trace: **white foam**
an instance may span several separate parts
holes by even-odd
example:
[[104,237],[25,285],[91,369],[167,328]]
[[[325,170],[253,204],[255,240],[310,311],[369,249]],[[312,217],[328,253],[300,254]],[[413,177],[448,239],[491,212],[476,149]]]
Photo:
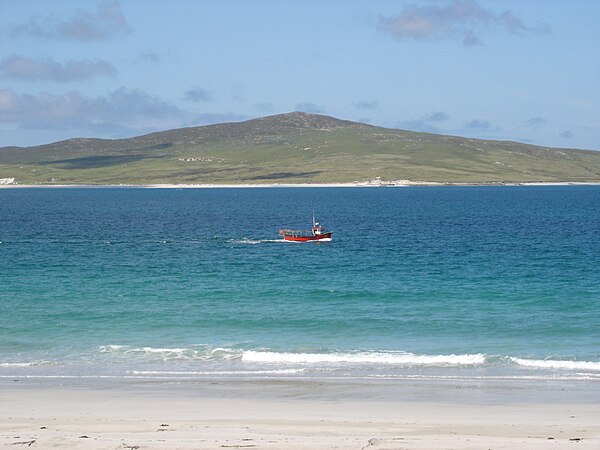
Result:
[[264,370],[234,371],[129,371],[128,373],[135,375],[271,375],[285,375],[301,373],[305,369],[276,369],[272,370]]
[[558,375],[554,374],[529,376],[517,375],[484,375],[480,376],[466,375],[453,376],[451,375],[434,375],[412,374],[370,374],[363,377],[367,379],[371,379],[412,380],[469,381],[508,381],[512,382],[529,381],[590,381],[600,380],[599,375],[580,373],[566,374]]
[[[98,346],[98,352],[113,354],[117,357],[138,357],[166,361],[240,361],[250,363],[311,365],[315,366],[342,365],[381,365],[405,367],[468,367],[484,365],[509,364],[526,367],[550,370],[563,370],[600,372],[600,362],[544,359],[530,359],[508,356],[502,357],[485,355],[481,353],[471,354],[457,354],[437,355],[417,354],[399,351],[360,351],[316,353],[278,352],[266,349],[244,350],[238,348],[212,347],[208,345],[193,345],[188,348],[114,345]],[[36,361],[32,362],[0,363],[0,367],[21,367],[54,364],[47,361]]]
[[[147,353],[169,353],[180,354],[185,352],[189,350],[188,349],[182,348],[161,348],[143,347],[141,350]],[[139,349],[134,349],[134,351],[139,351]]]
[[240,350],[236,350],[227,348],[216,348],[211,350],[208,356],[212,359],[223,359],[228,360],[239,359],[242,354]]
[[276,363],[303,363],[308,364],[331,363],[370,364],[380,364],[410,366],[453,366],[477,365],[485,363],[485,355],[481,354],[445,355],[416,355],[411,353],[391,352],[324,353],[282,353],[262,351],[247,351],[243,353],[242,360],[249,362]]
[[98,347],[98,349],[101,353],[106,353],[120,350],[129,348],[128,346],[118,345],[105,345]]
[[22,362],[12,362],[0,363],[0,367],[7,367],[5,368],[14,367],[21,367],[44,366],[50,366],[58,364],[56,363],[51,361],[43,360],[38,360],[40,361]]
[[486,363],[486,356],[482,354],[419,355],[406,352],[348,352],[312,353],[273,352],[266,350],[251,350],[245,351],[233,348],[202,346],[191,348],[134,347],[118,345],[108,345],[99,347],[99,351],[103,353],[115,353],[119,355],[137,355],[150,357],[155,356],[165,360],[196,360],[203,361],[226,360],[241,360],[246,362],[294,364],[377,364],[407,366],[431,366],[444,367],[480,365]]
[[122,345],[105,345],[98,348],[101,353],[108,353],[112,352],[123,353],[137,353],[141,352],[144,353],[170,353],[179,354],[185,352],[190,351],[190,349],[182,348],[156,348],[147,346],[143,347],[133,347]]
[[201,346],[197,349],[191,348],[173,348],[151,347],[147,346],[143,347],[134,347],[119,345],[105,345],[97,348],[102,353],[114,353],[118,355],[125,355],[129,356],[136,355],[150,357],[158,357],[165,361],[170,360],[199,360],[203,361],[210,360],[227,360],[240,359],[242,352],[239,350],[224,348],[212,348],[205,346]]
[[282,239],[255,239],[243,238],[241,239],[230,239],[229,241],[230,243],[241,244],[253,245],[265,243],[284,243],[289,242]]
[[583,370],[600,371],[600,362],[579,361],[557,360],[538,360],[510,357],[511,361],[516,364],[527,367],[539,368],[554,369],[577,370]]

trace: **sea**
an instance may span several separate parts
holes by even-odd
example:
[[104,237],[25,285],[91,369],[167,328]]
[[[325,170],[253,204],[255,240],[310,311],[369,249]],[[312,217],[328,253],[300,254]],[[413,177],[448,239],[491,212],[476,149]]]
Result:
[[[0,378],[113,378],[153,380],[255,379],[466,380],[556,380],[600,382],[600,186],[425,186],[421,187],[152,189],[146,188],[40,188],[0,189]],[[284,242],[278,235],[279,228],[310,229],[313,214],[333,235],[332,242],[312,243]]]

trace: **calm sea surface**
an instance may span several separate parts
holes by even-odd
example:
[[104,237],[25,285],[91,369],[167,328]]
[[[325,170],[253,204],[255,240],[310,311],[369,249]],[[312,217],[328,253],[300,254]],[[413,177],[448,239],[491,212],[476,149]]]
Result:
[[[0,189],[0,376],[234,377],[493,378],[575,379],[600,380],[600,187],[596,186],[563,187],[281,188],[253,189]],[[278,228],[309,228],[313,209],[326,228],[334,232],[332,243],[283,243],[277,236]]]

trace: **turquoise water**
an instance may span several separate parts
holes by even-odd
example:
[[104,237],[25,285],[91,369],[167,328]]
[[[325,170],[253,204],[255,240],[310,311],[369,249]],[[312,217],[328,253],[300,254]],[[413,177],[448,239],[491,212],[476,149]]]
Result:
[[[136,377],[277,376],[304,377],[478,377],[600,379],[600,186],[563,187],[292,188],[244,189],[0,189],[0,376],[103,376]],[[309,228],[313,209],[326,228],[334,232],[332,243],[284,243],[277,236],[278,228]]]

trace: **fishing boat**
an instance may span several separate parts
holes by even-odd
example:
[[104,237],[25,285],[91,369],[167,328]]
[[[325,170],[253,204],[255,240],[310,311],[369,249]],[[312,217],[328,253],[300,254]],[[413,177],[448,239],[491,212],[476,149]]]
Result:
[[279,235],[283,237],[284,240],[289,241],[301,242],[322,241],[332,241],[332,232],[325,232],[323,227],[320,223],[316,221],[314,214],[313,213],[312,226],[311,230],[303,230],[281,229],[279,231]]

